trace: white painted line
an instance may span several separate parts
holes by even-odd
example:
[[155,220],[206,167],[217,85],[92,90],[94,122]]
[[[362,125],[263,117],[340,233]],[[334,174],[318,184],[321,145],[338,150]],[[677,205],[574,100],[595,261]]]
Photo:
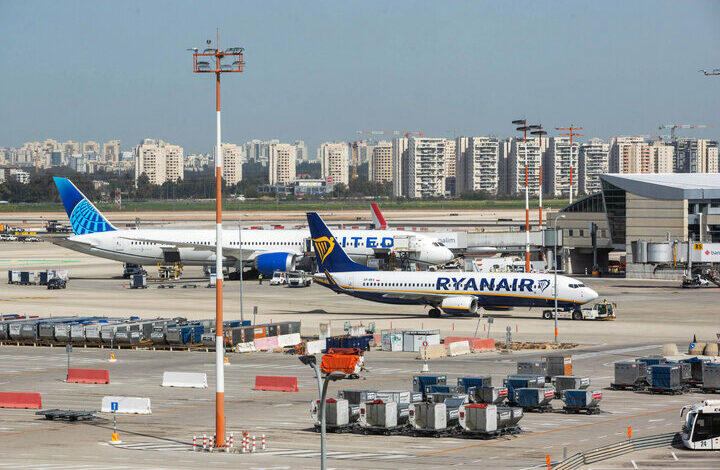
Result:
[[671,454],[673,457],[675,461],[678,461],[679,460],[675,453],[673,452],[671,452]]
[[633,466],[633,468],[637,470],[638,468],[638,467],[634,460],[631,460],[631,462]]
[[665,419],[661,418],[659,419],[651,419],[647,421],[649,422],[658,422],[665,421]]

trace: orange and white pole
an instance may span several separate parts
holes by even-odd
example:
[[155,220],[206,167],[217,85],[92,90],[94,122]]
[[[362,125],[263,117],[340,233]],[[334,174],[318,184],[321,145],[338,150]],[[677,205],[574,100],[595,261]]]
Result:
[[528,172],[527,142],[526,138],[524,139],[525,161],[525,207],[526,225],[525,268],[525,272],[528,273],[530,272],[530,236],[529,213],[529,195]]
[[215,164],[216,170],[216,339],[216,436],[225,436],[224,393],[224,366],[223,362],[224,354],[223,327],[223,262],[222,239],[222,162],[221,129],[220,71],[220,57],[216,56],[217,65],[216,80],[216,121],[217,131]]

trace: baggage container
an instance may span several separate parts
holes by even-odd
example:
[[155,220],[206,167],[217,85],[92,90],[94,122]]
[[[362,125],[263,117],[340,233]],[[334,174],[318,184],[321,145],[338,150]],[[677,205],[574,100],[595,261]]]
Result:
[[554,390],[550,388],[518,388],[514,390],[514,402],[525,409],[526,411],[529,410],[542,412],[551,410],[551,406],[550,404],[555,395]]
[[450,399],[460,399],[464,403],[469,402],[469,398],[467,394],[459,394],[455,392],[446,392],[438,391],[440,392],[426,393],[426,401],[433,403],[437,403],[444,402]]
[[[330,429],[347,426],[350,422],[349,417],[349,412],[348,401],[343,399],[327,398],[325,406],[326,422],[326,426]],[[310,412],[316,426],[320,426],[320,400],[313,400],[311,403],[311,410]]]
[[16,323],[10,323],[8,328],[9,334],[8,332],[9,339],[18,341],[22,339],[21,336],[21,330],[23,326],[28,320],[24,320]]
[[488,436],[492,436],[518,432],[521,430],[517,425],[523,415],[523,408],[513,408],[501,407],[491,404],[467,404],[460,407],[459,414],[459,424],[465,434],[476,434]]
[[509,375],[504,381],[503,385],[507,387],[508,395],[508,402],[511,404],[516,404],[514,390],[518,388],[540,388],[545,386],[545,377],[542,375],[529,375],[519,374],[517,375]]
[[407,403],[411,403],[411,392],[406,390],[399,391],[387,390],[376,391],[376,399],[385,402]]
[[36,277],[36,273],[33,271],[20,271],[20,284],[25,285],[32,285],[37,283]]
[[130,276],[131,282],[131,288],[147,288],[147,276],[144,274],[134,274]]
[[547,377],[564,376],[568,376],[572,375],[572,355],[564,354],[557,354],[553,355],[542,356],[541,359],[547,362]]
[[508,398],[508,389],[505,387],[473,387],[470,391],[470,402],[481,404],[492,404],[497,405],[502,403]]
[[151,334],[151,342],[156,345],[163,345],[167,344],[166,330],[162,329],[156,329],[158,330],[154,330]]
[[491,376],[470,376],[466,377],[461,377],[457,378],[457,386],[460,392],[469,393],[471,388],[484,387],[491,387],[492,383],[492,379]]
[[38,284],[41,285],[47,285],[49,277],[49,275],[48,271],[42,271],[38,273]]
[[39,339],[45,341],[54,341],[54,337],[55,325],[58,323],[50,322],[46,322],[39,325]]
[[426,387],[432,385],[443,385],[447,384],[447,375],[426,374],[421,375],[417,375],[413,377],[413,391],[421,392],[425,398],[426,391]]
[[203,346],[214,347],[215,345],[215,333],[213,332],[203,333],[201,338]]
[[255,325],[254,328],[253,335],[255,339],[260,338],[264,338],[268,336],[267,332],[267,328],[265,326]]
[[300,333],[301,326],[301,322],[297,321],[286,321],[277,323],[279,335],[285,335],[289,334]]
[[8,270],[8,284],[12,284],[20,282],[19,281],[19,271]]
[[692,379],[691,364],[687,362],[679,362],[669,361],[665,364],[675,364],[680,366],[680,371],[681,383],[690,383]]
[[602,399],[602,392],[598,390],[571,390],[565,390],[565,395],[563,399],[564,403],[564,410],[567,412],[573,412],[586,411],[588,414],[599,413],[599,404]]
[[70,342],[70,335],[71,323],[55,323],[54,326],[54,337],[56,341],[61,342]]
[[377,396],[376,391],[372,390],[339,390],[338,393],[338,398],[345,399],[351,404],[358,404],[362,403],[376,400]]
[[125,332],[129,329],[127,323],[113,322],[101,326],[100,331],[101,339],[102,343],[106,344],[110,344],[112,342],[117,342],[115,339],[118,333]]
[[409,410],[409,424],[415,429],[421,431],[444,431],[447,427],[447,411],[445,403],[432,403],[423,402],[411,404]]
[[636,360],[639,362],[643,362],[648,365],[648,370],[651,366],[655,365],[659,365],[667,363],[665,357],[659,356],[647,356],[649,357],[645,357],[639,358]]
[[688,359],[684,359],[680,361],[686,363],[690,364],[691,372],[691,383],[696,384],[702,384],[703,380],[703,364],[710,361],[706,359],[701,359],[697,357],[693,357]]
[[403,351],[403,336],[402,332],[391,330],[383,330],[381,333],[381,349],[384,351]]
[[428,329],[426,330],[409,330],[403,332],[403,351],[410,352],[418,352],[425,342],[429,345],[435,345],[440,344],[440,337],[439,330],[435,329]]
[[85,323],[72,323],[70,331],[70,341],[74,343],[85,343]]
[[538,361],[517,361],[517,374],[536,375],[542,375],[543,377],[547,376],[547,363],[542,360]]
[[97,323],[91,324],[85,326],[85,338],[86,342],[96,344],[102,342],[101,333],[102,327],[108,323],[104,320]]
[[[269,337],[278,336],[278,325],[276,324],[264,324],[260,325],[257,326],[261,327],[265,327],[265,337]],[[236,325],[239,326],[241,325]]]
[[707,392],[720,390],[720,363],[705,362],[702,366],[702,373],[703,381],[701,386],[702,390]]
[[617,389],[633,388],[634,389],[640,388],[644,386],[648,383],[648,367],[646,362],[638,361],[620,361],[615,363],[614,372],[614,381],[611,385],[612,388]]
[[20,339],[27,341],[36,341],[38,338],[38,322],[29,322],[25,323],[21,326],[20,335]]
[[678,392],[682,389],[681,374],[681,367],[676,364],[662,364],[650,366],[650,388],[651,392],[662,392],[666,391],[671,392]]
[[341,348],[355,348],[359,349],[363,351],[369,351],[371,343],[374,339],[373,335],[363,335],[359,336],[347,336],[341,338]]
[[228,330],[228,337],[226,343],[231,346],[234,346],[240,343],[246,343],[254,341],[255,337],[254,333],[255,327],[251,326],[242,326],[238,327],[235,327]]
[[[390,430],[398,427],[398,403],[393,401],[385,401],[377,399],[372,401],[364,402],[359,405],[359,415],[358,424],[363,428],[374,428],[386,430]],[[403,408],[407,409],[407,406]]]
[[585,377],[570,375],[560,375],[552,378],[552,382],[554,386],[557,399],[558,398],[562,398],[564,391],[572,389],[579,390],[588,388],[590,384],[590,377]]

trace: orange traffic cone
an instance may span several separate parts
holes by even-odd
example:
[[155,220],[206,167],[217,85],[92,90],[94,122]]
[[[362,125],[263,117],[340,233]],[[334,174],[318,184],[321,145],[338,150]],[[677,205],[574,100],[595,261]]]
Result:
[[229,359],[226,355],[224,358],[224,365],[230,365]]
[[112,433],[110,443],[113,444],[118,444],[122,443],[122,442],[119,437],[119,434],[117,433]]
[[116,362],[117,360],[114,354],[115,353],[111,353],[109,358],[109,362]]

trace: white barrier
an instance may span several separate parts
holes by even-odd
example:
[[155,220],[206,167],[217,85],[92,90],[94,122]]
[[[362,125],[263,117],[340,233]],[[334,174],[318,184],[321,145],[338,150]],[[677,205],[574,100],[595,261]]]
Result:
[[102,398],[101,412],[108,413],[113,412],[112,407],[113,402],[118,402],[116,413],[127,414],[151,414],[151,405],[150,398],[130,397],[106,396]]
[[255,352],[256,350],[254,342],[248,342],[244,343],[238,343],[235,348],[236,352],[240,353]]
[[326,345],[326,340],[317,340],[315,341],[308,341],[306,344],[306,350],[308,355],[319,354],[325,349]]
[[163,372],[163,378],[162,387],[204,388],[208,388],[206,373],[169,372]]
[[301,342],[300,335],[299,333],[291,333],[293,334],[281,335],[278,336],[278,347],[295,346]]
[[465,341],[457,341],[459,342],[454,342],[449,345],[448,352],[450,356],[456,356],[461,355],[470,354],[469,342]]

